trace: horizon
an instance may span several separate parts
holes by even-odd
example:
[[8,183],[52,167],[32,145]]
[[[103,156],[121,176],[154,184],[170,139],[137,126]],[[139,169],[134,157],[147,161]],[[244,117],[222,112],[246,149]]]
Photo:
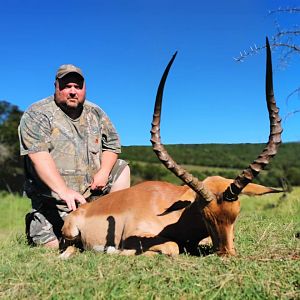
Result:
[[[167,144],[162,144],[165,146],[188,146],[192,145],[190,146],[196,145],[194,146],[201,145],[249,145],[262,145],[267,144],[267,142],[255,143],[246,143],[248,142],[242,143],[215,143],[211,142],[213,143],[195,143],[185,143]],[[122,147],[147,147],[152,148],[152,145],[122,145]],[[289,142],[282,142],[281,145],[284,144],[299,144],[300,142],[300,141],[291,141]]]

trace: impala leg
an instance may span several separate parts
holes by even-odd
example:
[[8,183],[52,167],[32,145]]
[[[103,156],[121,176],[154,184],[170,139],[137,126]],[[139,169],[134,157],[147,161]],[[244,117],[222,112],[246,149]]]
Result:
[[151,251],[148,250],[148,251],[142,253],[143,256],[151,257],[155,256],[159,254],[159,252]]
[[62,253],[59,256],[60,259],[64,260],[68,259],[76,254],[78,250],[75,246],[68,246],[66,250]]
[[125,256],[131,256],[136,254],[136,250],[134,249],[125,249],[119,252],[121,253],[118,254]]
[[[161,236],[154,235],[147,233],[139,233],[126,238],[123,242],[122,247],[123,249],[128,249],[127,251],[134,250],[134,254],[139,255],[139,254],[152,256],[156,253],[160,253],[172,256],[179,254],[179,248],[178,244],[164,237],[159,237]],[[123,250],[121,254],[126,255],[126,251]]]
[[212,241],[211,237],[209,235],[209,237],[202,239],[199,243],[199,245],[206,246],[211,246],[213,242]]
[[179,254],[179,249],[178,244],[172,241],[167,241],[163,243],[155,245],[151,247],[146,251],[142,254],[148,256],[152,256],[159,253],[171,256],[175,256]]

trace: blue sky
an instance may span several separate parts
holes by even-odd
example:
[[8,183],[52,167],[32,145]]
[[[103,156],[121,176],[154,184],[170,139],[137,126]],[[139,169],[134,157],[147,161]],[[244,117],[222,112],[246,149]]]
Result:
[[[153,0],[69,1],[11,0],[1,3],[0,17],[1,43],[0,52],[1,80],[0,99],[9,101],[24,110],[32,103],[53,93],[54,75],[60,64],[71,63],[83,68],[87,84],[87,98],[102,107],[108,114],[118,130],[123,145],[150,145],[150,126],[157,87],[164,68],[174,52],[179,51],[169,75],[165,90],[162,120],[162,139],[165,144],[184,143],[246,143],[267,142],[269,127],[264,92],[265,52],[248,58],[242,63],[235,62],[233,58],[251,46],[264,44],[266,35],[271,36],[275,33],[275,16],[268,16],[268,11],[280,7],[292,6],[297,1],[257,0],[206,1],[192,0]],[[279,50],[273,53],[274,83],[275,94],[282,118],[300,106],[300,99],[296,96],[286,102],[287,95],[300,85],[299,76],[299,58],[292,60],[291,65],[282,71],[277,65]],[[283,120],[283,142],[300,141],[300,113]],[[297,22],[294,16],[276,16],[283,27]]]

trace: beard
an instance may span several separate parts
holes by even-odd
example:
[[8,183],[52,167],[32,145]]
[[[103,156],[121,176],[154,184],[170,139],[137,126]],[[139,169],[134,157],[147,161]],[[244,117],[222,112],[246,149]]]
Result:
[[55,97],[55,101],[58,107],[67,115],[71,118],[73,119],[77,119],[81,114],[83,109],[84,100],[83,102],[79,102],[78,99],[67,99],[67,101],[61,102],[62,101],[57,101]]

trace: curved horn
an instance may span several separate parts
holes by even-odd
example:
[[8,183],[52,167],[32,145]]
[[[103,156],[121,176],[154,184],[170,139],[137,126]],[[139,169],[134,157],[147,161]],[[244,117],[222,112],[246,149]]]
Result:
[[161,142],[160,131],[160,119],[164,86],[170,69],[172,64],[175,59],[177,52],[176,52],[171,59],[166,68],[161,79],[157,92],[152,124],[151,135],[151,141],[154,151],[158,157],[161,162],[171,171],[198,194],[206,201],[209,202],[216,198],[210,191],[205,188],[202,182],[189,173],[183,168],[176,163],[170,156],[166,150]]
[[278,147],[281,143],[281,135],[282,131],[281,124],[281,120],[279,116],[279,110],[276,106],[273,89],[272,66],[270,45],[269,44],[268,38],[266,38],[266,49],[267,53],[266,66],[266,98],[269,115],[270,123],[270,131],[269,140],[266,146],[262,152],[253,163],[249,165],[249,167],[243,170],[241,174],[237,176],[233,183],[227,188],[223,194],[223,200],[228,201],[233,201],[237,200],[238,196],[246,185],[252,181],[259,173],[269,162],[272,157],[276,155]]

